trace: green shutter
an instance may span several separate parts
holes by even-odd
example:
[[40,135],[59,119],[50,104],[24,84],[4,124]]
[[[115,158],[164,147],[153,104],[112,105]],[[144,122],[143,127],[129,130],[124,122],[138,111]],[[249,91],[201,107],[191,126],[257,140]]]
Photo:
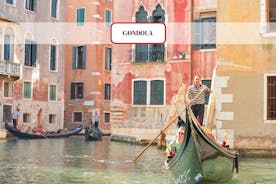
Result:
[[201,22],[202,22],[201,20],[203,19],[195,19],[194,22],[193,30],[194,28],[193,33],[194,33],[193,36],[193,43],[194,49],[201,49],[202,47],[202,27]]
[[151,86],[150,91],[150,105],[164,105],[164,81],[162,80],[152,80],[150,86]]
[[5,35],[4,38],[4,59],[5,61],[9,61],[11,58],[10,59],[11,44],[11,40],[9,35]]
[[134,86],[133,103],[135,105],[146,105],[147,103],[147,82],[145,81],[136,81],[134,82]]
[[57,18],[57,0],[51,0],[51,17],[56,18]]
[[31,97],[31,83],[29,82],[24,82],[24,99],[30,99]]
[[77,9],[77,26],[84,26],[85,16],[85,9],[83,8],[79,9]]
[[109,10],[105,10],[105,23],[106,27],[110,27],[111,19],[111,11]]
[[56,86],[54,85],[50,85],[50,100],[55,101],[56,99]]

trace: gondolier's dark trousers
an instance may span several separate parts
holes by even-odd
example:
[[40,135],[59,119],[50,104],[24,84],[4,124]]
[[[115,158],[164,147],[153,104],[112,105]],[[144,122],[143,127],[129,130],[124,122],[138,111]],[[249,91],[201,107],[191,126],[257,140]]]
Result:
[[191,108],[194,114],[197,119],[199,118],[200,121],[199,122],[201,126],[203,125],[204,111],[205,105],[203,104],[194,104],[196,105],[192,105]]
[[12,119],[14,128],[16,129],[17,119]]

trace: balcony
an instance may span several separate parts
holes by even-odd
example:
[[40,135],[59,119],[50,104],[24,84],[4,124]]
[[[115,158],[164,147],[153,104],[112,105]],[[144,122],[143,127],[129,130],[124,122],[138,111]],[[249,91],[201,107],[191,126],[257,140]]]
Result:
[[20,75],[20,65],[19,63],[15,63],[10,61],[5,61],[1,60],[0,63],[0,75],[5,75],[13,77],[18,77],[19,79]]

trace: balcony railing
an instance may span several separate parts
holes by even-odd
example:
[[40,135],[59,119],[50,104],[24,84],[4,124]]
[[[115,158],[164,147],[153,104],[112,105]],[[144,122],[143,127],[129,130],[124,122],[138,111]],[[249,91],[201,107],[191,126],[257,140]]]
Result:
[[0,64],[0,75],[6,75],[18,77],[20,76],[20,65],[19,63],[15,63],[10,61],[2,61],[1,59]]

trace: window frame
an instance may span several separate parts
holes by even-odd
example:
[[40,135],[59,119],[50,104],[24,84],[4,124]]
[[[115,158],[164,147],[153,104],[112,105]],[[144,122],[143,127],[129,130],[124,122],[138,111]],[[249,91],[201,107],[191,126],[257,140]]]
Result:
[[[57,66],[58,56],[58,46],[54,44],[51,44],[49,48],[49,70],[52,71],[57,72],[57,68],[58,64]],[[52,51],[53,53],[53,48],[54,50],[54,55],[53,55]],[[54,56],[54,60],[53,58]]]
[[111,98],[111,84],[109,83],[104,83],[104,100],[109,100],[110,102]]
[[265,73],[264,76],[264,104],[263,117],[264,123],[276,124],[276,116],[275,119],[268,119],[268,94],[267,96],[268,90],[268,82],[267,78],[270,77],[275,77],[276,79],[276,73]]
[[5,0],[5,3],[10,6],[16,6],[16,0],[11,0],[10,1],[12,1],[12,3],[7,2],[8,0]]
[[25,7],[24,5],[25,9],[26,10],[31,12],[35,12],[36,10],[36,5],[37,1],[35,0],[25,0]]
[[[59,9],[59,0],[51,0],[50,3],[50,17],[54,19],[58,19],[59,17],[59,13],[58,15]],[[56,1],[55,8],[55,12],[53,12],[53,1]],[[52,14],[55,13],[55,16]]]
[[[193,49],[195,50],[199,50],[216,49],[216,36],[217,32],[216,27],[216,21],[217,21],[215,16],[212,16],[208,17],[203,17],[197,18],[193,20]],[[212,34],[213,29],[215,33],[213,36],[209,36],[212,35]],[[213,42],[209,42],[210,40],[214,40]]]
[[[82,8],[77,8],[76,11],[75,17],[76,23],[76,27],[81,27],[85,26],[85,16],[86,10],[83,6]],[[83,11],[83,15],[84,16],[80,17],[82,15],[79,14],[82,9]],[[82,20],[79,20],[80,19]]]
[[[86,67],[86,45],[80,45],[78,46],[73,46],[72,49],[72,68],[73,70],[78,69],[85,69]],[[78,51],[81,50],[83,51]],[[81,54],[78,53],[80,52]]]
[[[48,93],[49,91],[48,97],[49,101],[55,101],[56,103],[57,99],[57,85],[51,84],[49,86]],[[54,86],[54,90],[53,88]]]
[[[82,82],[72,82],[70,86],[71,86],[70,94],[70,98],[71,100],[84,99],[84,83]],[[80,95],[79,88],[79,87],[83,88],[81,90],[82,93]]]
[[26,39],[25,38],[24,49],[24,66],[29,67],[36,67],[37,63],[37,51],[38,47],[36,46],[38,46],[36,42],[32,40]]
[[[28,81],[24,81],[23,84],[23,95],[22,95],[24,100],[32,100],[33,91],[32,90],[32,82]],[[29,98],[25,96],[28,94],[24,93],[27,91],[25,90],[30,90]],[[27,83],[30,84],[30,89],[27,89],[25,88]]]
[[[162,78],[153,78],[149,79],[139,78],[140,79],[136,79],[132,80],[132,106],[144,106],[157,107],[161,106],[162,107],[166,105],[166,79]],[[162,104],[151,104],[151,87],[152,81],[163,81],[163,100]],[[135,90],[135,85],[133,84],[138,81],[146,82],[146,91],[145,95],[146,99],[146,103],[144,104],[135,104],[135,98],[134,94]]]
[[[105,27],[109,29],[111,25],[112,21],[112,10],[109,9],[105,9],[104,12],[104,17]],[[109,14],[106,13],[109,12]],[[109,16],[109,17],[106,16],[110,15]],[[109,19],[110,20],[107,19],[108,17]]]
[[[82,123],[83,119],[83,112],[81,111],[73,111],[72,114],[72,122],[75,123]],[[79,121],[75,121],[76,119],[75,115],[76,113],[80,113],[81,117],[80,116],[81,120]]]
[[104,53],[105,61],[105,71],[111,71],[112,69],[112,48],[110,47],[104,47],[104,51],[105,55]]

